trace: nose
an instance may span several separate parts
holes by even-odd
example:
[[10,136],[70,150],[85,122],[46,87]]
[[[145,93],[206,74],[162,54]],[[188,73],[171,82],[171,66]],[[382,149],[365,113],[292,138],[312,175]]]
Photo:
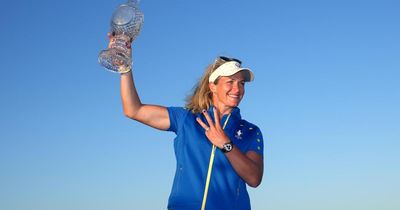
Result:
[[239,82],[235,82],[232,87],[232,92],[236,93],[240,92],[241,85],[240,87],[241,84]]

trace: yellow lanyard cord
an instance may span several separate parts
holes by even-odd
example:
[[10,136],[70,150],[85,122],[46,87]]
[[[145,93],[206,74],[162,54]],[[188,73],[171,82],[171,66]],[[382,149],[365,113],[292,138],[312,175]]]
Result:
[[[212,145],[212,149],[211,153],[210,160],[208,168],[207,176],[206,180],[206,184],[204,193],[203,198],[201,210],[205,210],[206,203],[208,192],[208,191],[210,180],[212,169],[213,164],[215,155],[216,146],[214,145]],[[226,119],[223,126],[223,128],[224,130],[226,126],[229,119],[231,115],[232,114],[229,114]]]

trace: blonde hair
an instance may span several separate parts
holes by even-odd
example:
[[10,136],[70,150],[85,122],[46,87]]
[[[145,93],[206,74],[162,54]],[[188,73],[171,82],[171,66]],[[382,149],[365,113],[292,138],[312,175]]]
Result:
[[[208,65],[202,77],[197,83],[193,89],[193,93],[187,97],[186,101],[186,105],[185,107],[190,110],[191,110],[192,113],[200,113],[203,109],[208,110],[212,104],[212,93],[209,87],[209,78],[212,72],[213,72],[220,66],[226,62],[225,60],[218,58],[217,58],[213,64]],[[217,84],[218,80],[217,78],[213,84]]]

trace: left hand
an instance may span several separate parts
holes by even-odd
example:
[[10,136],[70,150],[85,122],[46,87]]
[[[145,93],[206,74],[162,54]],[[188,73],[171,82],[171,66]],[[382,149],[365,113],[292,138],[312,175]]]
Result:
[[206,137],[210,140],[211,143],[219,148],[223,148],[223,144],[230,142],[229,138],[225,133],[221,125],[220,121],[220,117],[218,111],[214,108],[213,108],[215,123],[213,121],[210,116],[206,110],[203,110],[203,113],[206,119],[209,126],[203,122],[200,118],[196,118],[197,122],[205,129],[205,133]]

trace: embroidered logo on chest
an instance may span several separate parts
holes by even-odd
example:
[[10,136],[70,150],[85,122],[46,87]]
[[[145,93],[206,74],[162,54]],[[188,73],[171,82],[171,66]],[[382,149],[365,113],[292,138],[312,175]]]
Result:
[[238,130],[235,135],[235,138],[238,139],[242,139],[242,136],[243,134],[241,130]]

